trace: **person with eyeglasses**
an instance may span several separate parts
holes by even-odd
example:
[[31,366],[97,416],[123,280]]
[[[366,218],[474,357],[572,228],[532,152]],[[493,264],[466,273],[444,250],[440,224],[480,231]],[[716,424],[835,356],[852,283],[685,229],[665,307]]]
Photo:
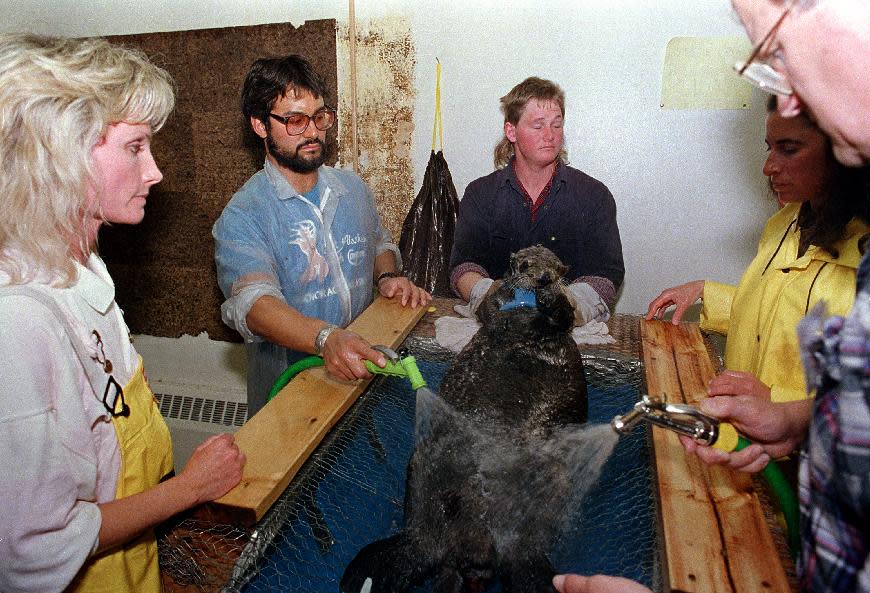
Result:
[[162,589],[154,527],[175,514],[221,496],[240,481],[245,458],[229,434],[213,436],[197,449],[181,472],[173,476],[172,443],[115,298],[114,284],[96,248],[99,229],[106,224],[138,224],[144,218],[149,189],[163,178],[151,152],[151,136],[161,128],[176,103],[170,76],[139,53],[99,40],[77,40],[20,34],[0,35],[0,353],[0,592],[157,593]]
[[[682,439],[686,449],[708,463],[723,464],[742,471],[759,472],[769,460],[800,450],[799,493],[801,508],[801,548],[796,569],[801,593],[870,593],[870,379],[870,254],[865,253],[859,266],[855,302],[848,316],[827,318],[821,310],[810,314],[798,327],[808,383],[817,389],[815,399],[778,403],[749,395],[711,397],[701,402],[701,411],[730,422],[755,444],[729,454]],[[846,166],[870,165],[870,2],[863,0],[731,0],[734,8],[755,45],[750,58],[736,67],[741,74],[777,96],[779,114],[792,118],[805,110],[830,138],[835,157]],[[624,578],[601,576],[557,575],[553,586],[561,593],[639,593],[647,590]],[[747,63],[765,65],[766,79],[756,76],[758,69],[743,68]],[[870,200],[870,187],[862,199]]]
[[[750,36],[757,41],[753,52],[746,61],[737,65],[738,70],[747,80],[778,96],[778,108],[784,117],[796,116],[805,107],[832,140],[834,153],[839,161],[848,166],[861,166],[867,164],[870,147],[870,126],[865,125],[870,117],[865,73],[870,63],[866,48],[870,20],[866,3],[862,0],[800,0],[751,2],[747,0],[734,0],[733,4]],[[756,75],[759,70],[766,72],[766,76]]]
[[273,383],[288,365],[312,353],[323,357],[327,371],[338,379],[351,380],[370,377],[364,359],[384,367],[386,359],[360,336],[343,328],[371,304],[375,288],[382,296],[398,298],[403,306],[426,306],[432,297],[402,274],[400,252],[383,227],[371,191],[357,174],[323,165],[327,156],[327,132],[336,122],[336,111],[325,103],[328,94],[323,80],[303,56],[290,55],[256,60],[247,74],[242,91],[242,112],[266,150],[265,165],[232,197],[213,227],[218,282],[226,299],[221,308],[222,320],[244,338],[248,361],[247,393],[249,417],[264,406]]

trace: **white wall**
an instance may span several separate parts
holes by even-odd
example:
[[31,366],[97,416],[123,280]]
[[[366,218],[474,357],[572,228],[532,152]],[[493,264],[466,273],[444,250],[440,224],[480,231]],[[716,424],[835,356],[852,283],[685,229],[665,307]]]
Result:
[[[412,149],[415,165],[415,188],[419,188],[431,145],[436,56],[441,61],[445,153],[460,196],[468,182],[492,170],[492,148],[501,136],[502,121],[497,99],[526,76],[537,75],[560,82],[567,94],[566,143],[571,163],[607,184],[616,198],[627,273],[617,312],[640,314],[663,287],[702,277],[735,282],[754,252],[763,222],[773,210],[762,177],[764,97],[755,93],[751,110],[670,111],[659,109],[662,63],[668,39],[677,36],[735,36],[744,35],[726,0],[592,0],[482,1],[356,0],[355,11],[358,22],[399,16],[410,25],[417,58],[415,126]],[[167,0],[19,0],[0,5],[0,29],[71,35],[120,34],[284,22],[300,25],[307,19],[332,18],[347,26],[348,3],[336,0],[200,0],[192,3]]]

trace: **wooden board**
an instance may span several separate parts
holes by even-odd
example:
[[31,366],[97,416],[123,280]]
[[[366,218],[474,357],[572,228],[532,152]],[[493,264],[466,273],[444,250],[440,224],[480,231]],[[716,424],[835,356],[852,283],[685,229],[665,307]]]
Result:
[[[331,378],[321,366],[300,373],[235,434],[236,442],[248,458],[240,484],[204,510],[204,514],[225,521],[250,526],[260,519],[285,489],[304,462],[326,434],[357,399],[371,380],[344,382]],[[347,328],[363,336],[370,343],[397,348],[426,311],[425,306],[414,309],[403,307],[396,300],[379,297]]]
[[[676,593],[785,593],[791,590],[757,495],[747,474],[720,467],[708,466],[693,456],[687,455],[675,433],[654,426],[653,443],[663,527],[666,590]],[[667,322],[643,320],[641,324],[641,338],[648,393],[670,402],[695,404],[706,396],[706,384],[716,374],[697,324],[673,325]]]

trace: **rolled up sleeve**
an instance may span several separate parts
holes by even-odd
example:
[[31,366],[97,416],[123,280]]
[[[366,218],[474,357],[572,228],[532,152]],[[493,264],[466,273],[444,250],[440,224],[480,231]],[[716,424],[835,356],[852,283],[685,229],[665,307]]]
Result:
[[226,300],[221,304],[221,316],[225,324],[239,332],[247,343],[260,340],[247,327],[246,318],[253,304],[263,296],[272,296],[285,302],[278,279],[275,255],[269,244],[264,230],[231,203],[214,225],[212,232],[215,243],[215,259],[218,283]]

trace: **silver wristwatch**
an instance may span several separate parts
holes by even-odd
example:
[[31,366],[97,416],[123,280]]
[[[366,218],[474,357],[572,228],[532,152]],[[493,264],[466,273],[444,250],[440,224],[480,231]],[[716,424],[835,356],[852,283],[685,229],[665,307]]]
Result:
[[338,326],[331,324],[326,324],[318,333],[314,341],[314,347],[316,355],[321,355],[327,339],[330,334],[335,330],[338,329]]

